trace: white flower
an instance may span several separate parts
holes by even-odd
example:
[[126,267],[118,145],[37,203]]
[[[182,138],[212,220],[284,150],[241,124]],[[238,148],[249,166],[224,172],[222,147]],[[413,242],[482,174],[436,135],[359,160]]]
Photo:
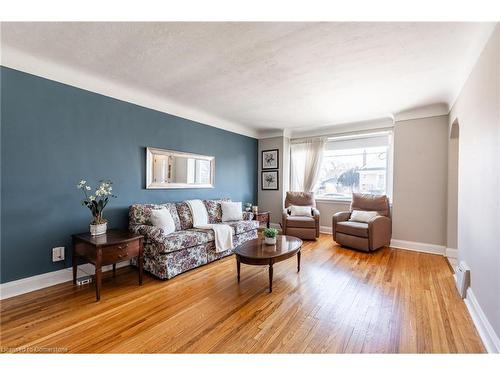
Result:
[[92,195],[90,197],[89,195],[89,200],[92,201],[94,201],[96,197]]
[[83,186],[84,184],[85,186],[86,182],[85,180],[81,180],[79,184]]
[[89,186],[87,186],[85,187],[87,191],[90,191],[91,189],[91,187]]

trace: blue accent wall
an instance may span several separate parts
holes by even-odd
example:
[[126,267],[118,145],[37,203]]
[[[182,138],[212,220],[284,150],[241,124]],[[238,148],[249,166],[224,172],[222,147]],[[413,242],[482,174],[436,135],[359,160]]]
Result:
[[[76,189],[77,182],[82,179],[92,182],[107,178],[114,182],[114,191],[119,197],[111,201],[104,213],[109,222],[108,227],[128,228],[128,206],[134,203],[156,203],[196,198],[210,198],[229,197],[236,201],[257,202],[257,168],[258,143],[256,139],[226,131],[42,78],[1,66],[1,283],[61,269],[71,266],[71,234],[89,231],[90,211],[80,204],[81,192]],[[216,156],[215,189],[145,190],[145,150],[147,146]],[[66,246],[66,261],[52,263],[52,249],[57,246]]]

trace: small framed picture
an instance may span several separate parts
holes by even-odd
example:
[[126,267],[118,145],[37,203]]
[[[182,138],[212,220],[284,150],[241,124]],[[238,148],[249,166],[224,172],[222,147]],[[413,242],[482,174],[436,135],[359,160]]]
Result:
[[261,189],[264,190],[279,190],[278,173],[278,171],[262,171],[261,174]]
[[277,149],[274,149],[270,150],[263,150],[262,153],[262,169],[278,169],[279,167],[279,150]]

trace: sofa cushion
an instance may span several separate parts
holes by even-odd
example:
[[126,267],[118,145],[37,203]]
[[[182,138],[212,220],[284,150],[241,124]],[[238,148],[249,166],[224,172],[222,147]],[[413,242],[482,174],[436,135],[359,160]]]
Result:
[[163,236],[160,246],[162,247],[162,253],[168,253],[186,248],[202,245],[214,240],[214,235],[212,230],[196,230],[185,230],[179,231]]
[[189,205],[185,202],[177,202],[179,203],[175,203],[176,209],[177,207],[178,216],[180,220],[180,224],[181,230],[185,230],[193,228],[193,220],[191,211]]
[[231,201],[231,200],[227,198],[223,198],[219,200],[205,200],[203,201],[207,210],[209,221],[209,223],[220,223],[222,220],[222,215],[221,202],[227,202]]
[[235,234],[239,234],[253,230],[258,229],[259,225],[259,221],[250,220],[244,221],[246,220],[242,220],[238,221],[228,221],[223,223],[226,224],[230,225],[233,229],[233,233]]
[[336,232],[341,233],[342,233],[354,236],[367,238],[368,236],[368,225],[367,223],[355,222],[345,221],[347,222],[338,222],[336,225]]
[[171,215],[175,225],[175,230],[181,230],[181,224],[177,209],[175,203],[166,203],[162,204],[134,204],[130,206],[129,213],[129,226],[138,225],[152,225],[151,218],[151,214],[152,210],[156,209],[167,208]]
[[288,216],[286,220],[287,220],[286,226],[288,227],[301,228],[315,228],[316,226],[315,220],[313,217],[303,216]]
[[243,220],[242,209],[242,202],[221,202],[222,214],[222,220],[223,222],[232,221],[238,221]]
[[[183,230],[175,232],[169,234],[157,233],[149,239],[152,240],[159,253],[168,253],[186,248],[202,245],[215,240],[215,238],[213,230],[207,229],[190,229],[188,230]],[[236,221],[224,223],[231,226],[233,230],[233,234],[238,235],[257,229],[259,224],[257,221]]]
[[171,214],[168,209],[164,208],[157,210],[152,210],[151,217],[151,221],[153,226],[161,228],[165,234],[168,234],[176,231],[176,227]]

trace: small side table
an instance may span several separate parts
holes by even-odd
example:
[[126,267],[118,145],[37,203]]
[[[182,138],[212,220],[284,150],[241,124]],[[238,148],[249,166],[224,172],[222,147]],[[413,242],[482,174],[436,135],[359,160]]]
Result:
[[99,301],[100,297],[102,266],[113,264],[113,277],[115,277],[116,271],[116,263],[138,257],[139,285],[142,285],[143,271],[143,236],[124,231],[116,230],[109,230],[106,234],[93,236],[89,233],[85,233],[72,235],[73,245],[72,261],[73,271],[73,283],[76,284],[77,270],[77,259],[82,258],[95,265],[95,276],[96,300]]
[[262,212],[254,213],[254,217],[253,220],[258,221],[261,223],[266,224],[266,228],[270,228],[270,211],[264,211]]

